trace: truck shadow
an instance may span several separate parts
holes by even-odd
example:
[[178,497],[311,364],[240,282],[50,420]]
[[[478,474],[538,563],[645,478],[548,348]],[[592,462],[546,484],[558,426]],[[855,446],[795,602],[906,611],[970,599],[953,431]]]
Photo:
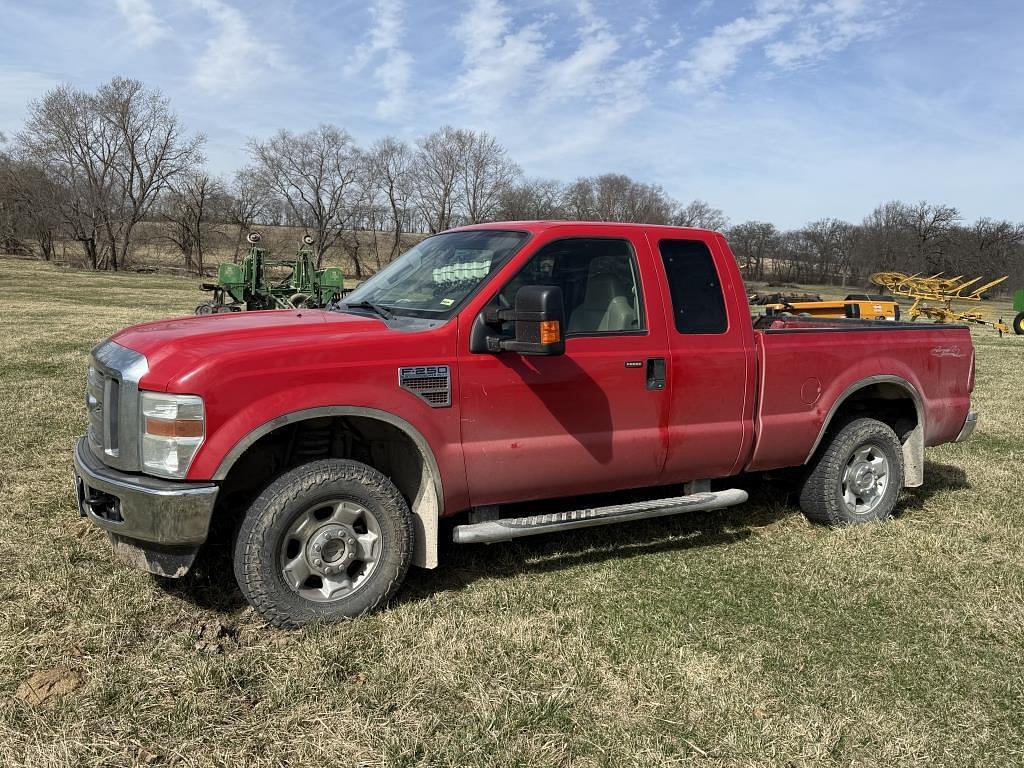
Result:
[[[529,393],[537,400],[530,407],[540,406],[559,422],[561,429],[558,433],[570,436],[600,464],[609,464],[613,457],[613,436],[611,406],[604,388],[573,359],[568,356],[536,357],[499,355],[499,361],[514,376],[524,384],[523,393]],[[530,423],[531,418],[525,418],[521,412],[516,417],[520,423]]]
[[940,491],[953,491],[969,489],[971,487],[964,469],[958,466],[926,461],[925,466],[925,483],[919,488],[904,489],[899,503],[894,514],[897,518],[906,516],[924,510],[927,501],[936,493]]
[[[750,498],[746,504],[723,510],[687,513],[631,523],[584,529],[577,532],[542,535],[494,545],[456,545],[451,543],[450,525],[442,527],[441,567],[432,571],[413,571],[395,602],[414,602],[438,593],[461,590],[480,578],[509,578],[521,575],[547,573],[582,565],[692,549],[735,545],[788,518],[800,516],[796,477],[790,472],[774,476],[746,475],[735,478],[731,485],[748,491]],[[970,488],[965,471],[960,467],[927,461],[924,486],[904,490],[894,516],[898,518],[918,514],[934,494]],[[617,495],[601,497],[607,504],[635,500],[628,497],[617,500]]]
[[[794,478],[789,472],[773,476],[743,475],[730,484],[748,491],[750,499],[745,505],[718,511],[686,513],[630,523],[583,529],[575,533],[547,534],[494,545],[456,545],[450,542],[453,521],[441,524],[441,567],[432,571],[412,569],[395,603],[417,602],[443,592],[458,591],[480,579],[511,578],[522,575],[547,573],[583,565],[700,548],[727,546],[739,543],[788,518],[800,515]],[[168,592],[200,608],[231,614],[245,607],[245,602],[234,581],[230,546],[212,545],[204,547],[190,574],[166,587]],[[970,488],[965,471],[960,467],[927,461],[924,486],[904,491],[895,516],[909,516],[922,512],[931,496],[941,492]],[[576,504],[623,503],[651,493],[647,491],[576,499]],[[552,511],[548,505],[524,505],[523,514]],[[672,489],[661,489],[661,494],[670,493]]]

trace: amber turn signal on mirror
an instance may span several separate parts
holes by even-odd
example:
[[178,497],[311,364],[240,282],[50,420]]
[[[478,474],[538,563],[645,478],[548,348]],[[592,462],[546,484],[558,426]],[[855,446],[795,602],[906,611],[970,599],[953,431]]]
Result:
[[543,344],[551,344],[556,343],[561,340],[560,322],[557,320],[549,320],[540,322],[540,342]]

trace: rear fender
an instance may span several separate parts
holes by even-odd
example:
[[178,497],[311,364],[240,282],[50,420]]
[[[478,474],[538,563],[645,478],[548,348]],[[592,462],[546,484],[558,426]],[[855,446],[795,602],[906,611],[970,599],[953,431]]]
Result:
[[903,378],[892,375],[877,375],[862,379],[848,386],[832,405],[806,458],[805,464],[812,459],[842,406],[856,393],[868,387],[879,384],[892,384],[905,391],[913,402],[918,422],[902,442],[904,463],[904,487],[918,487],[923,484],[925,440],[925,414],[922,397],[912,384]]

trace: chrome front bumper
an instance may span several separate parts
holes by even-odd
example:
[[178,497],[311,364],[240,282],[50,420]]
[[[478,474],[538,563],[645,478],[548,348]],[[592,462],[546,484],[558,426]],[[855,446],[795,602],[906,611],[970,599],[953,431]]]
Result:
[[218,491],[217,484],[164,480],[143,475],[122,472],[106,466],[93,455],[86,439],[82,437],[75,446],[74,459],[79,512],[118,539],[129,539],[160,546],[197,546],[205,541]]
[[963,442],[970,438],[973,433],[974,432],[978,422],[978,412],[971,410],[968,414],[962,428],[955,441],[956,442]]

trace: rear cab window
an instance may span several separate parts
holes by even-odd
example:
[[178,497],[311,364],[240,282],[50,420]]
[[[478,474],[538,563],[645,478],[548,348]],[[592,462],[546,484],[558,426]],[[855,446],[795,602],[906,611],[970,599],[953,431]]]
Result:
[[659,241],[658,248],[666,276],[671,298],[673,319],[677,331],[682,334],[722,334],[728,330],[728,322],[721,282],[710,250],[707,244],[701,240],[668,239]]

